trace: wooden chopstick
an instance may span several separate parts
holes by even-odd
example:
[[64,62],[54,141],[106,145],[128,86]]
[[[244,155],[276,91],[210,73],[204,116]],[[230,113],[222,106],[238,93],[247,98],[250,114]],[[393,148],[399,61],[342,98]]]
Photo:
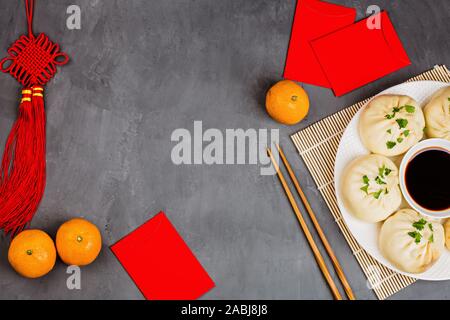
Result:
[[334,266],[336,272],[340,280],[347,295],[350,300],[355,300],[354,294],[346,278],[342,268],[329,243],[314,213],[303,191],[300,186],[298,181],[289,163],[280,146],[277,144],[277,148],[281,157],[282,161],[287,169],[289,175],[303,203],[324,246]]
[[292,207],[296,215],[300,225],[303,231],[312,250],[316,260],[331,290],[333,295],[336,300],[342,300],[342,297],[333,279],[317,246],[310,232],[300,211],[281,171],[270,149],[268,147],[267,151],[269,156],[276,171],[280,181]]

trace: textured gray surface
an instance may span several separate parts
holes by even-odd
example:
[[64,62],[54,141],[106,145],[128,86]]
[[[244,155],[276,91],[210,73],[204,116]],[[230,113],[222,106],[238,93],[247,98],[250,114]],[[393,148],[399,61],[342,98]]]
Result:
[[[82,270],[82,290],[68,291],[65,268],[59,261],[50,275],[38,280],[26,280],[16,275],[7,263],[7,241],[3,237],[0,242],[0,298],[88,299],[111,298],[138,299],[142,296],[107,247],[163,209],[217,284],[204,298],[255,299],[330,299],[331,295],[310,251],[276,177],[261,177],[257,165],[200,166],[174,166],[170,159],[172,131],[177,128],[193,129],[193,120],[202,120],[204,128],[280,128],[281,142],[359,299],[373,299],[362,272],[289,139],[290,134],[346,106],[404,80],[437,64],[449,64],[450,2],[446,0],[370,1],[332,1],[357,8],[359,20],[369,4],[377,4],[388,11],[412,61],[411,66],[340,98],[335,98],[330,90],[304,85],[312,101],[310,115],[301,124],[291,127],[280,126],[271,120],[264,111],[265,90],[275,81],[281,79],[295,4],[295,0],[152,0],[49,0],[37,1],[35,31],[43,31],[59,42],[72,59],[49,85],[46,96],[47,105],[48,179],[45,197],[32,225],[54,234],[60,223],[74,216],[85,216],[102,228],[105,246],[98,260]],[[26,30],[22,1],[0,0],[0,44],[2,53],[18,35]],[[16,115],[19,85],[11,78],[4,74],[0,79],[0,142],[2,146]],[[419,282],[394,296],[399,299],[450,298],[449,282]],[[70,31],[65,28],[66,7],[76,3],[82,8],[82,31]]]

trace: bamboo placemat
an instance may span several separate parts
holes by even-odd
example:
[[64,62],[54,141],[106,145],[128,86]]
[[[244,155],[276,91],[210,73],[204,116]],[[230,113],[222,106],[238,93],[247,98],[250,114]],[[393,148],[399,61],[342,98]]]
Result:
[[[367,278],[368,282],[378,298],[383,300],[415,282],[416,279],[398,274],[379,263],[361,248],[349,231],[343,220],[337,204],[333,175],[335,158],[341,136],[354,115],[371,98],[368,98],[321,120],[310,126],[292,135],[291,138],[312,176],[319,190],[344,236]],[[441,65],[410,79],[406,81],[432,80],[446,82],[450,82],[450,73],[445,65]]]

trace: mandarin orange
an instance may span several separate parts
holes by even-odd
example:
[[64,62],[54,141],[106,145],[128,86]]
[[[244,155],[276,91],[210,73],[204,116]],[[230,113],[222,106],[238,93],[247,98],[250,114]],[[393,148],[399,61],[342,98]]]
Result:
[[77,218],[70,220],[61,225],[57,232],[56,239],[56,245],[59,256],[63,262],[69,265],[85,266],[93,262],[97,257],[101,251],[102,243],[101,235],[99,229],[94,224],[84,219]]
[[12,267],[21,275],[28,278],[37,278],[43,276],[52,270],[56,261],[56,249],[53,241],[48,234],[40,230],[26,230],[19,233],[12,241],[8,253],[8,259]]
[[292,125],[296,124],[305,118],[309,110],[309,99],[307,94],[303,88],[295,82],[288,80],[281,80],[269,89],[266,96],[266,109],[269,115],[275,120],[283,124]]

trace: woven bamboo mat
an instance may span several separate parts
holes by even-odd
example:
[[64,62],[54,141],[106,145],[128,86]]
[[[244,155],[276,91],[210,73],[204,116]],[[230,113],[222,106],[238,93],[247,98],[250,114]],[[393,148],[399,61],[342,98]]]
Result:
[[[292,135],[291,138],[312,176],[319,190],[350,247],[361,267],[377,297],[382,300],[387,298],[415,282],[413,278],[401,275],[385,267],[379,263],[361,248],[349,231],[342,218],[336,199],[333,176],[335,157],[341,137],[348,124],[354,115],[371,98],[368,98],[321,120],[310,126]],[[450,73],[448,69],[444,66],[436,66],[432,69],[406,81],[432,80],[446,82],[450,82]]]

